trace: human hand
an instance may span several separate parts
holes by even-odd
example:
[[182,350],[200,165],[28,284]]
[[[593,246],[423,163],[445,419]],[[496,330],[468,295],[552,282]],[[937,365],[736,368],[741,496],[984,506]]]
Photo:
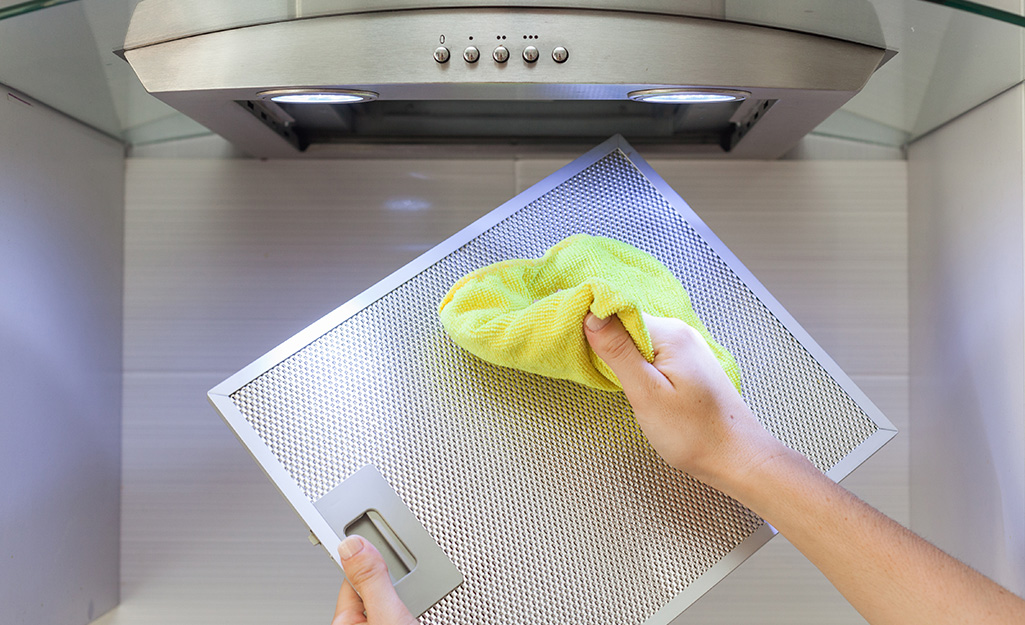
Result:
[[616,374],[632,406],[638,423],[654,448],[669,464],[734,497],[772,525],[817,566],[868,622],[876,624],[1000,623],[1009,625],[1025,623],[1025,601],[928,543],[840,487],[805,458],[781,444],[759,424],[736,391],[701,335],[680,320],[643,316],[655,350],[654,363],[647,363],[616,316],[603,320],[589,313],[584,321],[586,337],[592,349]]
[[603,319],[589,313],[585,319],[585,335],[592,349],[612,370],[620,382],[642,430],[653,447],[666,462],[729,494],[752,469],[770,458],[786,452],[786,448],[760,425],[735,389],[702,336],[682,320],[643,316],[652,341],[655,355],[653,364],[646,361],[617,317]]
[[377,549],[368,540],[356,535],[345,538],[339,545],[338,550],[347,580],[342,583],[337,602],[335,615],[330,625],[412,625],[418,623],[399,598],[392,585],[387,568]]

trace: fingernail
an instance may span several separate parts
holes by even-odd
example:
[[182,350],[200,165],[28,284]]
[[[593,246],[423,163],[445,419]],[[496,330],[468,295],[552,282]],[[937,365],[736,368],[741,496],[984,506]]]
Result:
[[340,544],[338,548],[339,553],[342,559],[345,560],[349,559],[358,553],[363,549],[363,543],[359,536],[353,535],[344,539]]
[[585,319],[585,324],[588,329],[593,332],[599,331],[607,325],[611,319],[611,315],[603,319],[598,317],[592,313],[588,313]]

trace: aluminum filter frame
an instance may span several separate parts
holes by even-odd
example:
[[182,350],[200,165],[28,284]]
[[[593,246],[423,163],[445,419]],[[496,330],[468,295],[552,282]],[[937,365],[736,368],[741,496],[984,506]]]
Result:
[[481,266],[509,258],[538,257],[561,238],[579,232],[618,238],[652,254],[678,276],[712,334],[735,355],[742,372],[744,398],[766,428],[838,481],[888,441],[897,430],[661,178],[617,135],[487,215],[314,324],[209,392],[211,401],[336,561],[337,537],[312,504],[367,463],[376,466],[464,576],[465,582],[422,616],[424,624],[529,623],[606,623],[667,624],[771,537],[775,531],[739,503],[664,464],[646,442],[623,395],[487,364],[454,345],[442,329],[435,308],[456,279]]

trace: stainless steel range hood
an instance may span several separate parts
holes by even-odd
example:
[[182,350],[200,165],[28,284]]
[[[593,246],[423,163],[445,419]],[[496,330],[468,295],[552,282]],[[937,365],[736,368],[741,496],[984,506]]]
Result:
[[[675,150],[704,157],[776,158],[859,91],[890,53],[877,45],[742,22],[746,14],[733,6],[753,6],[751,2],[553,1],[534,2],[262,0],[243,3],[206,0],[142,0],[133,16],[123,52],[148,92],[220,134],[246,152],[260,157],[343,156],[366,144],[410,146],[442,143],[481,146],[499,143],[586,144],[618,132],[637,144],[673,145]],[[630,100],[634,92],[663,88],[741,93],[742,99],[729,102],[657,104]],[[369,93],[373,101],[351,104],[274,102],[269,96],[284,91],[316,92],[341,89]],[[871,4],[851,1],[839,19],[871,11]]]

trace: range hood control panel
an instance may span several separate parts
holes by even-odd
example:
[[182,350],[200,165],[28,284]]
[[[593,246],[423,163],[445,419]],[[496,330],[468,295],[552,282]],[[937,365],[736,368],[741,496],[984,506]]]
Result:
[[[511,48],[515,49],[512,43],[506,45],[503,41],[507,37],[503,35],[495,36],[499,42],[493,50],[491,55],[495,63],[499,65],[505,64],[513,55]],[[445,64],[450,60],[452,52],[446,44],[446,36],[442,34],[439,38],[439,46],[434,50],[433,57],[438,64]],[[538,46],[529,43],[522,48],[520,56],[525,64],[530,66],[537,62],[541,56]],[[480,50],[476,44],[468,43],[461,54],[466,64],[475,64],[480,58]],[[561,64],[568,60],[569,54],[567,47],[560,45],[551,48],[551,58],[554,63]],[[524,40],[538,40],[538,35],[523,35]],[[469,36],[466,41],[472,42],[475,37]]]

